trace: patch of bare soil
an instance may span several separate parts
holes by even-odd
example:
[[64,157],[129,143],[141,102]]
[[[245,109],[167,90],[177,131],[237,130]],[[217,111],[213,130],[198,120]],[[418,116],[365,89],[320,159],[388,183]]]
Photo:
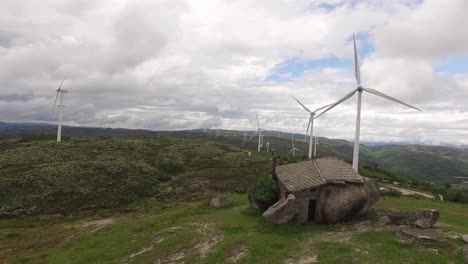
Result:
[[[124,259],[123,262],[125,263],[130,259],[150,251],[158,244],[165,240],[166,237],[164,235],[170,234],[174,234],[176,230],[181,229],[181,227],[179,226],[173,226],[175,227],[170,227],[163,230],[155,234],[150,242],[142,248],[136,252],[131,254],[131,255]],[[171,260],[176,256],[180,256],[182,254],[176,254],[174,253],[162,260],[155,260],[155,262],[160,261],[157,263],[170,263],[174,261],[175,260]],[[181,252],[176,252],[179,253]]]
[[316,235],[312,238],[313,240],[318,241],[330,242],[343,243],[348,243],[351,239],[353,235],[356,232],[350,231],[346,231],[344,232],[328,232]]
[[158,259],[154,261],[153,260],[153,264],[169,264],[184,263],[184,258],[186,257],[184,251],[178,251],[180,252],[176,252],[169,255],[163,259]]
[[193,247],[196,251],[202,258],[212,251],[213,247],[220,242],[223,238],[223,236],[217,232],[216,231],[213,227],[213,225],[207,224],[195,224],[199,227],[196,231],[202,236],[202,240],[197,242],[194,247]]
[[290,258],[286,259],[285,264],[307,264],[318,263],[318,256],[316,255],[303,255],[297,258],[298,259]]
[[248,254],[248,250],[246,246],[244,245],[234,250],[231,255],[227,260],[227,262],[231,263],[235,263],[239,260],[244,257]]
[[89,232],[95,232],[104,227],[115,223],[116,221],[116,219],[112,218],[106,218],[108,219],[103,219],[91,221],[85,223],[80,225],[80,228],[90,229],[91,231]]
[[147,245],[141,249],[137,252],[130,255],[129,257],[132,258],[136,256],[140,255],[144,253],[152,250],[156,244],[157,244],[163,241],[164,239],[164,238],[160,236],[155,236],[157,237],[153,238],[151,242]]

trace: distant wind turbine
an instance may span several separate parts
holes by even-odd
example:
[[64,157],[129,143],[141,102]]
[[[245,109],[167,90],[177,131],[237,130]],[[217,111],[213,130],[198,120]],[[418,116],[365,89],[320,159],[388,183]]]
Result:
[[303,104],[296,98],[293,95],[293,97],[310,115],[308,124],[306,132],[306,138],[309,131],[309,127],[310,127],[309,144],[308,158],[310,159],[312,158],[313,144],[313,128],[314,120],[319,117],[317,116],[316,118],[315,116],[317,112],[318,111],[323,109],[332,105],[332,104],[327,105],[319,108],[313,111],[311,111]]
[[361,99],[363,91],[370,93],[383,98],[403,105],[416,110],[421,111],[421,110],[408,104],[398,100],[383,93],[379,91],[369,88],[365,88],[361,85],[361,81],[360,70],[356,45],[355,37],[353,33],[354,56],[355,76],[357,84],[357,88],[354,89],[340,100],[333,104],[316,117],[317,118],[341,103],[352,97],[358,91],[357,108],[357,112],[355,132],[355,136],[353,158],[353,163],[352,165],[355,170],[358,171],[359,159],[359,150],[360,130],[361,108]]
[[[55,113],[55,108],[57,107],[58,109],[58,123],[57,138],[57,142],[61,142],[62,127],[63,111],[64,104],[63,103],[63,94],[69,92],[66,90],[61,88],[63,84],[64,80],[63,79],[59,87],[56,91],[56,95],[53,108],[53,113]],[[59,100],[59,104],[57,105],[57,100]]]
[[260,126],[258,118],[258,114],[256,114],[257,127],[258,127],[254,134],[251,136],[247,142],[248,142],[254,137],[258,134],[258,151],[259,153],[263,144],[263,131]]
[[293,157],[295,156],[295,151],[301,151],[301,150],[295,147],[294,144],[294,133],[291,133],[292,147],[290,151],[288,152],[288,156],[291,152]]

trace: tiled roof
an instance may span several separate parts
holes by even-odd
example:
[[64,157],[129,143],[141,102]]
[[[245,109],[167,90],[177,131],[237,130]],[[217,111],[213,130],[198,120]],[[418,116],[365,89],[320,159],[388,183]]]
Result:
[[348,182],[357,183],[363,183],[363,178],[348,164],[342,160],[335,158],[322,158],[318,159],[310,160],[302,162],[284,165],[276,167],[276,175],[289,192],[299,191],[307,189],[312,189],[328,183],[331,184],[344,184]]

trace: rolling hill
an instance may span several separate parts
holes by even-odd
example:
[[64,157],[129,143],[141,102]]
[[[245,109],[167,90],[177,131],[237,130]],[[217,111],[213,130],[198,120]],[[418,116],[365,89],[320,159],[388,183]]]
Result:
[[[361,145],[360,160],[362,166],[369,164],[383,168],[413,178],[438,184],[449,183],[457,183],[460,176],[468,177],[468,149],[464,148],[420,145],[379,145],[369,146]],[[160,131],[104,128],[86,127],[78,127],[64,126],[63,131],[64,137],[93,137],[100,138],[104,137],[125,138],[145,138],[159,136],[174,136],[189,139],[200,139],[229,144],[235,146],[241,146],[244,138],[244,131],[222,130],[220,137],[216,136],[215,130],[209,130],[205,134],[201,129],[188,131]],[[42,124],[38,125],[32,124],[27,124],[23,126],[19,123],[9,126],[5,122],[0,127],[0,139],[22,138],[26,141],[49,140],[53,139],[56,131],[56,127]],[[352,158],[353,143],[345,140],[319,137],[318,156],[336,156],[350,162]],[[287,154],[291,147],[291,134],[274,131],[266,134],[265,140],[270,142],[272,151],[278,154]],[[300,155],[307,155],[308,144],[303,141],[304,135],[295,134],[295,146],[301,150]],[[243,147],[256,152],[256,137]],[[249,136],[254,133],[252,131],[248,131]]]

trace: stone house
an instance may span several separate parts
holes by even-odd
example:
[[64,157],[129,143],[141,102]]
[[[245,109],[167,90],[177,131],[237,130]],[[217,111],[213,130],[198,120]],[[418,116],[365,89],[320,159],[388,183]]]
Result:
[[[274,217],[275,212],[281,214],[282,206],[293,202],[294,207],[283,210],[288,216],[295,218],[298,223],[316,222],[317,223],[334,223],[351,217],[365,211],[373,205],[380,197],[380,193],[377,184],[372,180],[363,177],[348,164],[342,160],[328,157],[330,158],[320,158],[286,165],[276,166],[274,161],[273,172],[273,178],[277,180],[280,188],[280,200],[274,205],[267,210],[269,217]],[[290,215],[297,212],[294,216]]]

